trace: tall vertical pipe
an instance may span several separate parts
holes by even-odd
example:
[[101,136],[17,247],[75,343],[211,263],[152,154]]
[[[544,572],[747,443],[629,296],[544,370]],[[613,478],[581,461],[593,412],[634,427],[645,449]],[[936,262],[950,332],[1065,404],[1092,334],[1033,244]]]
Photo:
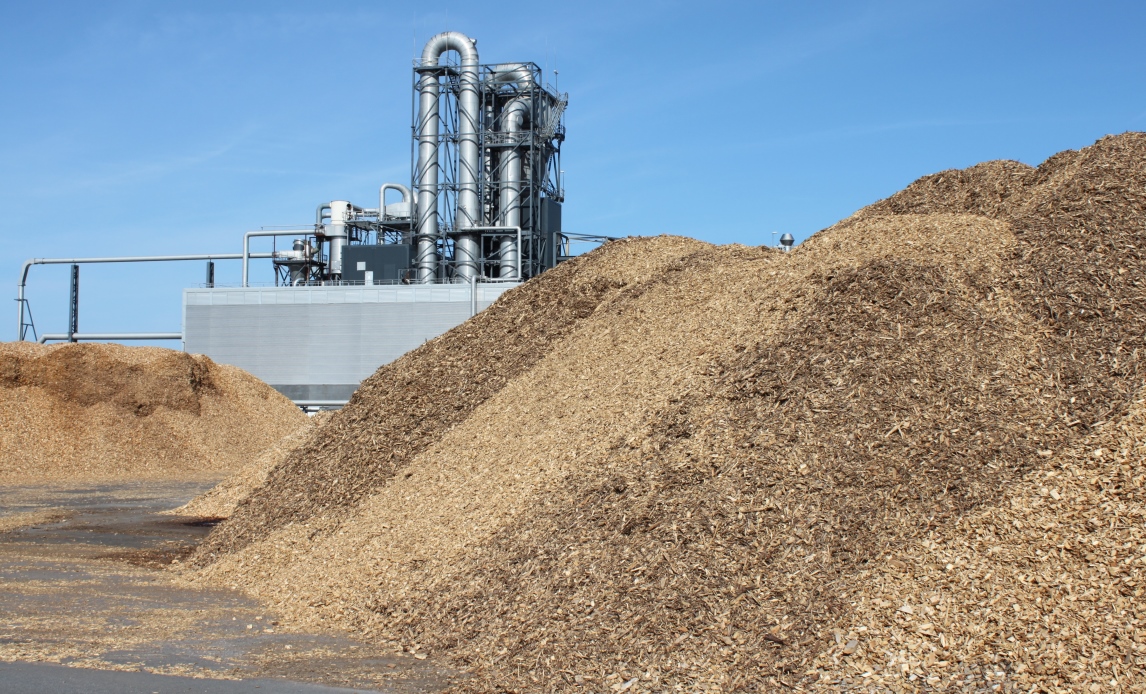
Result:
[[[458,120],[459,162],[457,210],[455,216],[455,261],[457,274],[464,280],[478,273],[479,244],[476,235],[463,233],[466,228],[480,225],[481,210],[477,188],[479,157],[477,129],[479,110],[478,54],[475,41],[459,32],[443,32],[430,39],[424,48],[421,65],[425,68],[436,67],[442,54],[452,49],[461,55],[461,71]],[[436,275],[438,261],[436,247],[438,232],[437,189],[438,181],[438,142],[440,114],[439,77],[432,70],[423,73],[419,81],[419,109],[417,126],[418,156],[415,178],[418,182],[417,261],[419,281],[432,281]]]
[[[515,142],[512,147],[507,148],[502,157],[500,175],[500,207],[502,216],[501,225],[507,227],[521,227],[522,164],[520,146]],[[502,112],[503,121],[502,125],[503,131],[514,136],[521,132],[527,115],[531,107],[531,100],[524,96],[513,99]],[[520,279],[517,275],[519,250],[516,239],[507,236],[502,238],[499,246],[500,252],[500,278],[505,279]]]
[[[501,212],[500,226],[521,227],[521,213],[522,172],[520,147],[516,143],[505,151],[501,159],[499,174],[499,208]],[[529,94],[534,83],[533,72],[523,63],[513,63],[496,66],[492,80],[496,82],[515,82],[522,95],[510,101],[502,112],[502,131],[515,135],[520,132],[531,109]],[[502,279],[518,279],[519,257],[518,239],[511,235],[500,238],[499,249],[500,266],[499,274]]]

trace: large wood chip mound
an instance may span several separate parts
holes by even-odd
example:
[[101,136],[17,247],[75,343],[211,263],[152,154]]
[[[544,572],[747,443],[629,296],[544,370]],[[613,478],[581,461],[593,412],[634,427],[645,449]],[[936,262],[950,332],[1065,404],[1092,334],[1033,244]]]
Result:
[[1011,691],[1141,690],[1146,679],[1146,630],[1143,625],[1143,352],[1146,347],[1146,289],[1141,249],[1146,241],[1146,134],[1128,132],[1052,158],[1037,168],[1001,161],[933,175],[817,234],[787,255],[766,248],[720,247],[669,237],[611,243],[505,294],[490,310],[374,374],[346,407],[285,458],[199,551],[193,580],[243,588],[301,623],[335,625],[394,648],[442,656],[472,674],[456,685],[464,691],[776,691],[781,689]]
[[105,344],[76,344],[42,345],[20,342],[0,344],[0,484],[67,484],[99,481],[214,477],[236,469],[306,422],[306,417],[291,402],[254,377],[234,367],[216,364],[206,357],[166,349]]

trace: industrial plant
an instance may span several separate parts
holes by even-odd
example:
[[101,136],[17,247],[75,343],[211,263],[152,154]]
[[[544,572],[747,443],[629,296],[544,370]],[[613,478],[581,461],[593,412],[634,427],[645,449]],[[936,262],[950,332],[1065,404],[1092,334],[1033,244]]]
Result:
[[[382,365],[473,316],[508,290],[567,259],[574,241],[601,242],[603,238],[562,232],[563,194],[561,160],[568,97],[546,82],[541,69],[532,62],[481,63],[476,40],[455,31],[431,37],[414,67],[410,181],[382,183],[376,201],[332,200],[317,205],[313,227],[251,230],[243,235],[243,253],[143,257],[33,259],[25,263],[18,290],[20,340],[180,339],[185,350],[248,370],[303,407],[337,406],[347,401],[360,382]],[[186,261],[207,260],[206,282],[184,291],[181,333],[83,333],[78,326],[79,265],[86,263]],[[37,336],[24,290],[31,265],[73,264],[69,327],[66,333]],[[214,282],[215,260],[242,260],[242,286],[224,287]],[[252,282],[248,273],[251,258],[271,259],[274,282]],[[274,237],[273,252],[251,253],[251,238]]]

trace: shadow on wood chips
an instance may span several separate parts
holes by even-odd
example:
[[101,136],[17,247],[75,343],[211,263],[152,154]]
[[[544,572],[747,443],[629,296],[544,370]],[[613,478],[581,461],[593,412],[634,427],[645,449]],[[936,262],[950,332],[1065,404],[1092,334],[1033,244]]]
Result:
[[[615,242],[507,293],[492,309],[377,372],[344,409],[285,460],[196,553],[202,580],[241,585],[299,619],[333,622],[381,641],[444,654],[476,675],[460,686],[475,691],[664,691],[678,686],[733,691],[805,686],[865,688],[889,679],[909,688],[1072,687],[1144,677],[1141,663],[1115,653],[1115,637],[1142,644],[1142,627],[1091,640],[1089,656],[1067,643],[1080,632],[1043,632],[1065,654],[1057,665],[1033,667],[1045,654],[1002,626],[988,637],[962,631],[957,644],[930,622],[907,656],[903,637],[851,629],[865,608],[865,582],[909,547],[954,532],[976,533],[967,521],[1056,464],[1086,471],[1091,462],[1066,458],[1126,412],[1142,384],[1141,361],[1146,314],[1141,255],[1146,207],[1146,134],[1128,133],[1053,157],[1036,169],[1009,161],[932,175],[814,236],[789,254],[662,237]],[[1107,589],[1139,597],[1137,565],[1121,574]],[[1124,612],[1093,615],[1089,630],[1133,618]],[[888,606],[905,597],[880,582]],[[1037,613],[1034,591],[1015,596]]]

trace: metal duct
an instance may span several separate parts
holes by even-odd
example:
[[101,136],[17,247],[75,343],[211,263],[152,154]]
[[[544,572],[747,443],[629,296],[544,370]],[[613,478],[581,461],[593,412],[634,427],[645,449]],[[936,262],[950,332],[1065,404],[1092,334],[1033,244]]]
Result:
[[[411,191],[406,186],[396,183],[385,183],[380,187],[379,202],[379,211],[378,215],[380,220],[384,217],[388,216],[395,217],[407,217],[411,216]],[[385,197],[387,190],[396,190],[401,194],[402,202],[390,206],[394,211],[388,213]]]
[[[500,182],[500,207],[502,215],[501,225],[507,227],[521,227],[522,166],[520,146],[516,144],[503,152],[499,174]],[[531,109],[531,100],[527,97],[519,97],[510,101],[502,113],[502,130],[514,137],[520,132]],[[509,236],[502,238],[499,246],[500,252],[500,278],[505,279],[517,279],[518,256],[517,239]]]
[[[522,174],[520,148],[515,146],[506,150],[502,156],[499,174],[500,194],[501,225],[507,227],[520,227]],[[502,130],[516,138],[531,110],[531,100],[524,95],[512,100],[502,112]],[[515,82],[520,90],[528,93],[534,82],[532,71],[523,63],[496,65],[492,79],[495,82]],[[518,279],[518,238],[506,235],[500,240],[499,249],[500,266],[499,274],[502,279]]]
[[491,80],[495,82],[516,82],[521,89],[528,89],[533,82],[533,76],[531,71],[525,63],[509,63],[496,65],[492,69],[493,73]]
[[[450,50],[458,52],[461,58],[458,130],[459,154],[458,190],[455,231],[460,232],[467,228],[480,225],[481,211],[477,189],[479,158],[477,127],[479,111],[478,55],[475,41],[459,32],[444,32],[433,37],[427,42],[422,55],[422,68],[436,67],[442,54]],[[438,75],[432,72],[424,72],[419,80],[418,155],[416,176],[418,183],[417,261],[419,281],[430,282],[436,277],[438,263],[436,244],[438,233],[437,189],[438,183],[439,83]],[[476,235],[459,233],[455,239],[455,258],[457,274],[464,279],[477,274],[480,246]]]

